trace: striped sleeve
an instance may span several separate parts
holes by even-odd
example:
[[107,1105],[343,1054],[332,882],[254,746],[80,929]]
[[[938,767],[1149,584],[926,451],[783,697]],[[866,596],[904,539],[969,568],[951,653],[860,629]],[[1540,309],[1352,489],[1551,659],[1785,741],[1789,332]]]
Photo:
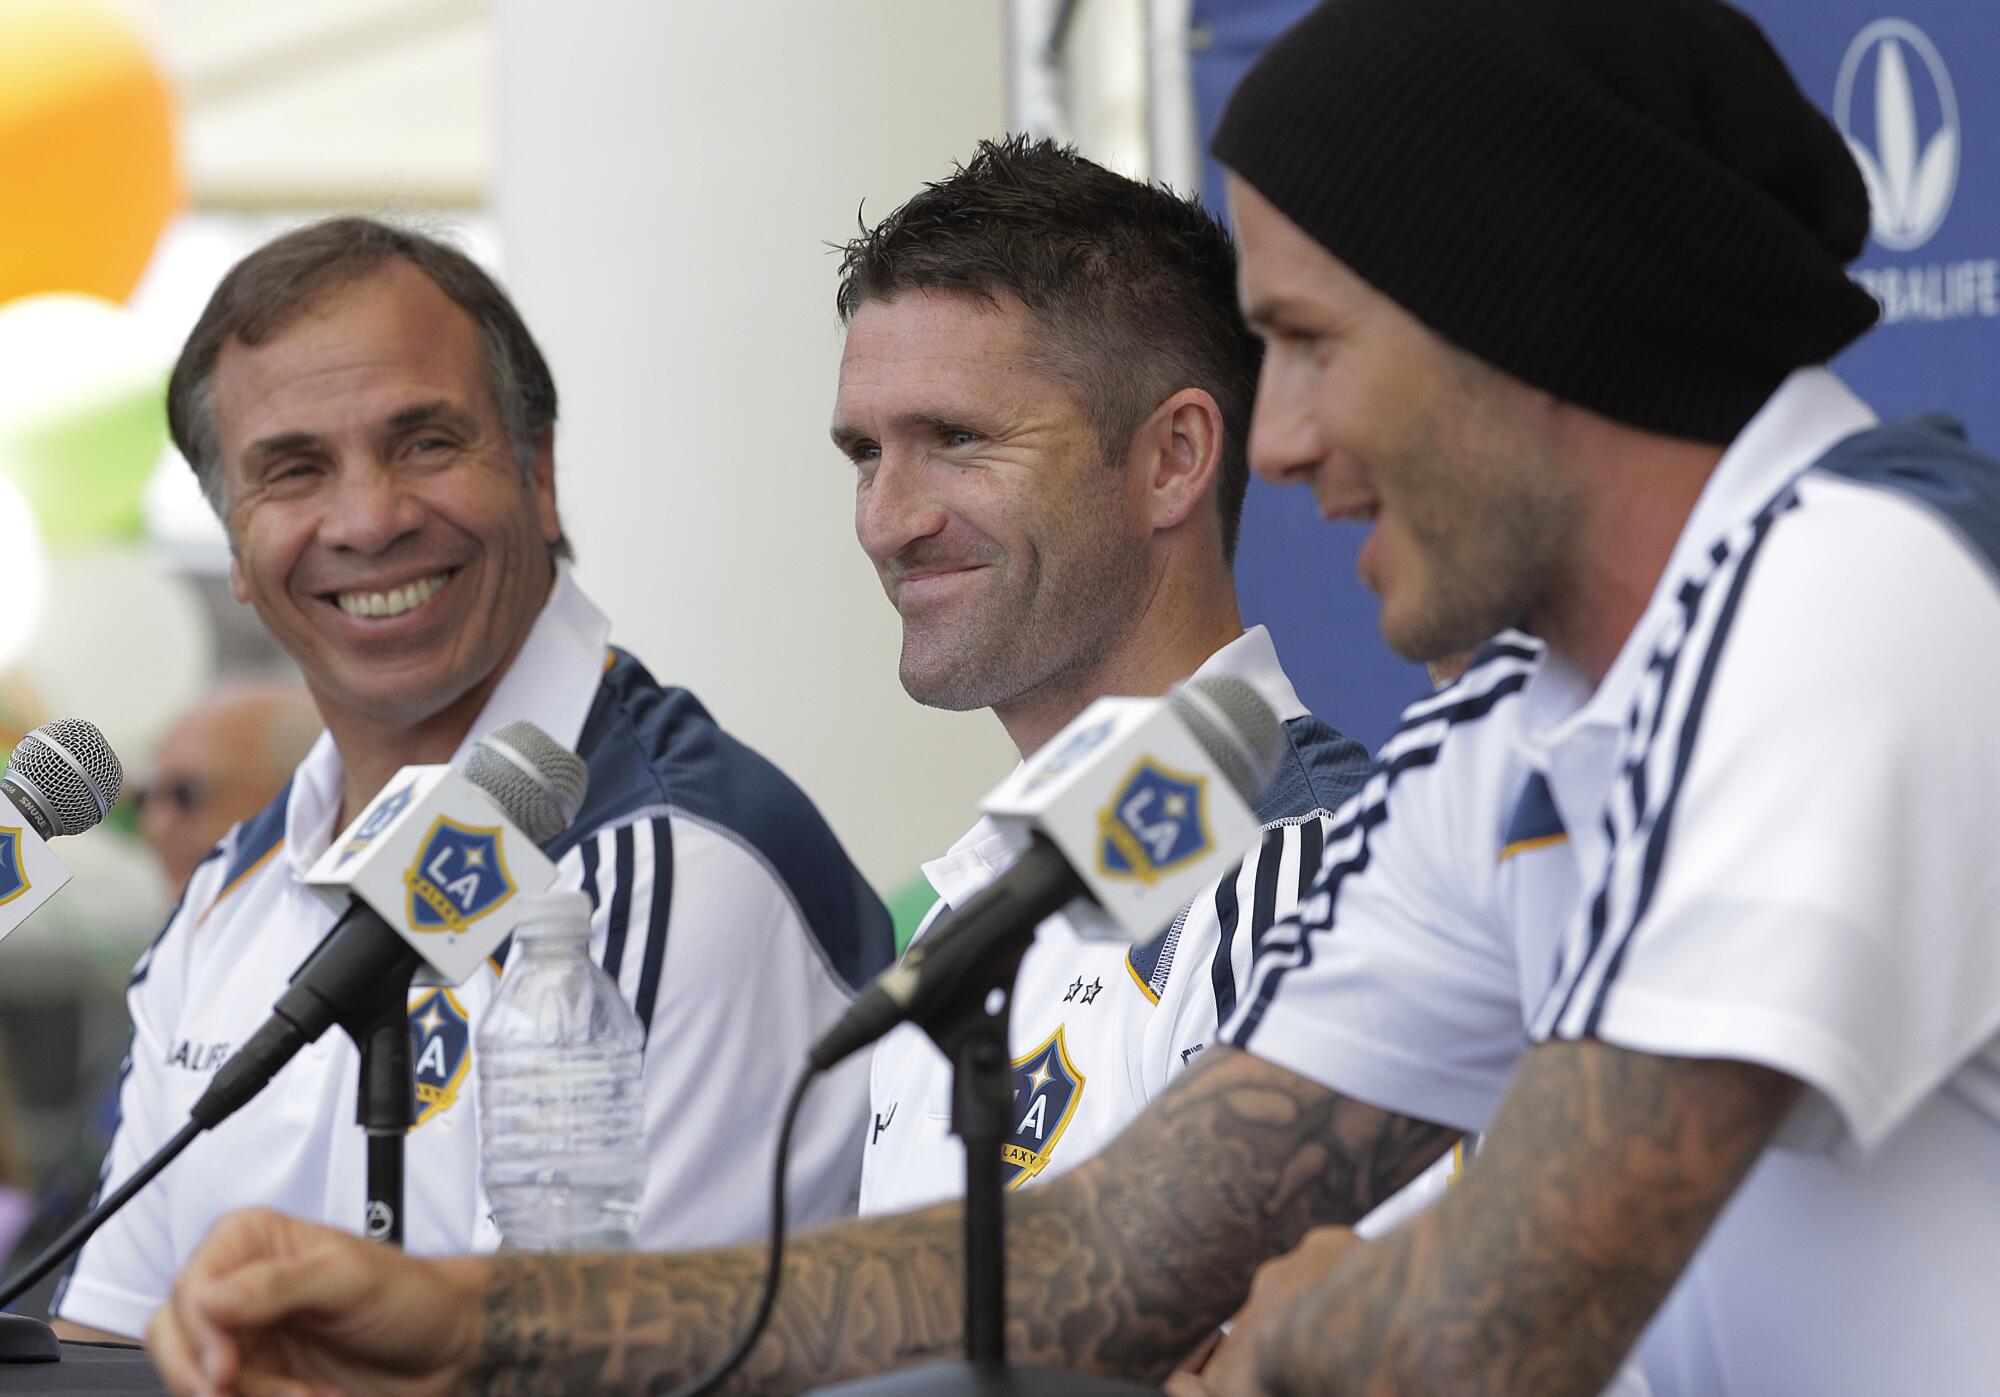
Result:
[[1296,909],[1261,937],[1222,1039],[1332,1089],[1374,1104],[1466,1129],[1482,1128],[1521,1050],[1519,973],[1511,937],[1492,912],[1493,844],[1468,835],[1503,826],[1511,783],[1514,724],[1511,702],[1536,662],[1534,653],[1491,646],[1457,684],[1407,711],[1360,791],[1325,823],[1321,872]]
[[591,949],[594,958],[616,982],[650,1038],[656,1015],[667,949],[674,879],[674,845],[672,820],[662,811],[646,812],[588,835],[561,859],[556,887],[585,891],[593,905]]
[[2000,734],[1991,697],[2000,687],[2000,590],[1986,560],[1916,503],[1812,479],[1719,542],[1679,592],[1680,606],[1634,699],[1605,820],[1607,847],[1583,911],[1565,940],[1556,983],[1530,1024],[1532,1038],[1597,1038],[1636,1052],[1755,1061],[1811,1088],[1778,1137],[1785,1147],[1853,1159],[1879,1147],[1959,1072],[1992,1081],[2000,1055],[2000,880],[1992,850],[2000,818]]
[[[593,902],[592,952],[633,1007],[646,1033],[643,1129],[648,1164],[636,1240],[646,1248],[680,1248],[749,1240],[768,1227],[768,1157],[786,1093],[810,1042],[843,1011],[851,997],[788,887],[748,841],[676,807],[651,807],[587,835],[559,861],[558,887],[582,889]],[[868,1065],[863,1055],[816,1087],[795,1135],[790,1206],[805,1223],[852,1211],[859,1175]]]
[[1148,1026],[1144,1083],[1149,1097],[1158,1095],[1199,1053],[1215,1042],[1220,1027],[1235,1011],[1259,947],[1305,898],[1317,876],[1332,814],[1323,810],[1267,826],[1245,858],[1195,898],[1165,938],[1135,950],[1130,960],[1134,976],[1159,1007]]

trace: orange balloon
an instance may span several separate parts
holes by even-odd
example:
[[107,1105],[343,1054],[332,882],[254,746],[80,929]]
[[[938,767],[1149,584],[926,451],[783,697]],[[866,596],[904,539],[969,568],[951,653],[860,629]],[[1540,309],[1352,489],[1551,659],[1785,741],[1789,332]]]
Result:
[[95,0],[0,0],[0,301],[38,292],[77,291],[122,301],[138,283],[164,225],[180,203],[169,89],[149,50],[116,10]]

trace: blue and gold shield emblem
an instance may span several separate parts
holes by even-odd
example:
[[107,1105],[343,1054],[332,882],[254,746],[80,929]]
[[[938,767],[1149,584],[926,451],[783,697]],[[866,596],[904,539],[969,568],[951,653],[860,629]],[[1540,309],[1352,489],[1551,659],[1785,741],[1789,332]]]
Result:
[[1205,778],[1179,774],[1150,758],[1144,758],[1130,772],[1113,799],[1099,814],[1101,837],[1099,849],[1100,870],[1107,875],[1136,878],[1147,885],[1212,847],[1205,817]]
[[0,827],[0,905],[5,905],[28,891],[30,884],[21,853],[22,833],[20,828]]
[[411,1130],[450,1109],[457,1100],[469,1069],[471,1034],[468,1018],[459,1002],[447,988],[426,989],[408,1006],[411,1056],[417,1114]]
[[410,928],[418,932],[459,933],[506,902],[517,888],[506,868],[501,845],[501,827],[472,827],[440,814],[420,844],[416,860],[403,876],[409,894],[407,911]]
[[1016,1189],[1036,1176],[1048,1165],[1052,1152],[1079,1105],[1086,1080],[1067,1056],[1063,1028],[1059,1028],[1037,1048],[1013,1062],[1014,1110],[1017,1122],[1009,1138],[1002,1144],[1003,1186]]
[[362,826],[343,848],[335,866],[339,867],[360,853],[378,836],[387,829],[410,804],[415,783],[412,781],[384,800],[371,812]]

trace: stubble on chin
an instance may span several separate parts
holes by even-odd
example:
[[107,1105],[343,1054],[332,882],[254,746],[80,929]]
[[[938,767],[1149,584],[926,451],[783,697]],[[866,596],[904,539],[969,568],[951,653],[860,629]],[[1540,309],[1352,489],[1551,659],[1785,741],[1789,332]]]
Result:
[[1536,614],[1557,584],[1568,540],[1579,530],[1576,502],[1558,486],[1543,480],[1477,495],[1459,509],[1460,519],[1478,519],[1478,527],[1432,532],[1418,541],[1429,562],[1420,592],[1401,616],[1384,605],[1380,624],[1386,641],[1399,656],[1427,665],[1458,660],[1504,630],[1519,626]]
[[1392,620],[1385,609],[1381,623],[1382,633],[1391,650],[1404,659],[1429,666],[1448,665],[1461,661],[1495,634],[1515,623],[1516,615],[1496,601],[1458,598],[1455,606],[1448,601],[1402,621]]
[[983,669],[970,646],[950,644],[946,637],[923,634],[913,636],[906,626],[899,666],[899,678],[907,694],[924,707],[949,711],[970,711],[991,706]]

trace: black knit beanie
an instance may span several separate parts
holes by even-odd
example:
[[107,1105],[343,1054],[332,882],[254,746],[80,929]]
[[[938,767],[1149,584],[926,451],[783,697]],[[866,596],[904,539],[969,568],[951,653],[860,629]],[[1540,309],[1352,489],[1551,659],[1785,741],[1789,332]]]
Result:
[[1794,368],[1826,361],[1875,322],[1876,303],[1843,272],[1863,246],[1870,214],[1864,186],[1840,136],[1803,95],[1754,22],[1716,0],[1325,0],[1262,55],[1231,98],[1213,143],[1215,156],[1353,270],[1445,338],[1519,378],[1618,421],[1672,436],[1729,442]]

